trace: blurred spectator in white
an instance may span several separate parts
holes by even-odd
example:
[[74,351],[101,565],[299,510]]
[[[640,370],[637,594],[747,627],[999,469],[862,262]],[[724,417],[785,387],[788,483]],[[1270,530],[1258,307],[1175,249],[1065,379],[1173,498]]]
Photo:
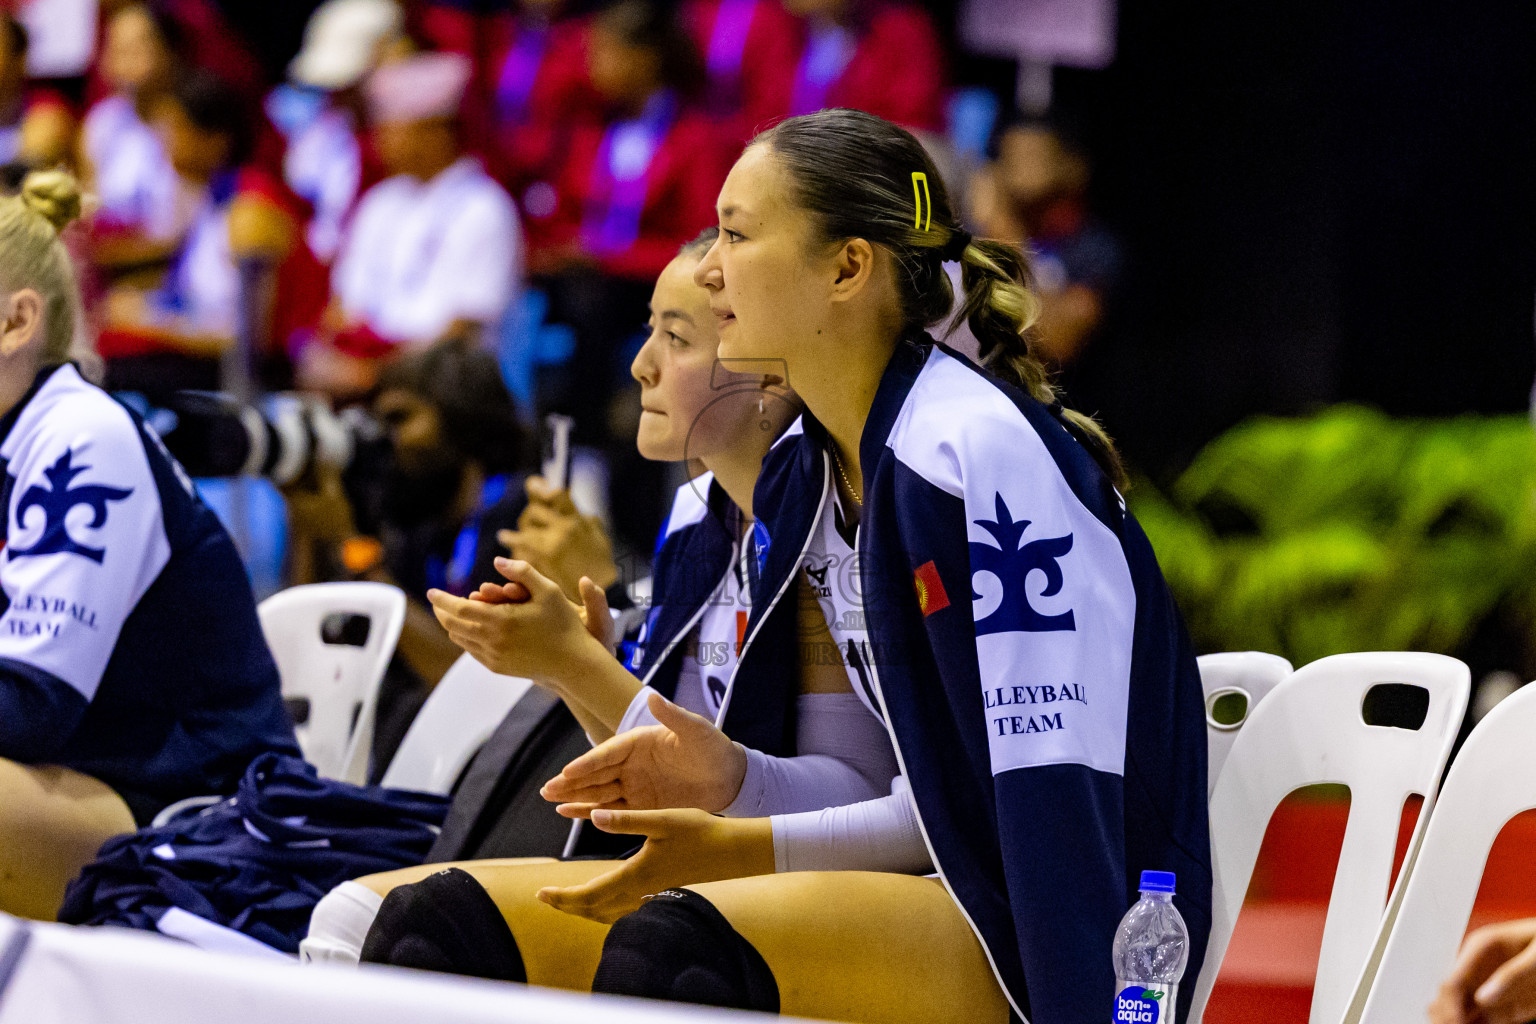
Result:
[[[251,161],[258,121],[240,93],[208,71],[195,70],[182,75],[169,93],[157,101],[152,117],[176,172],[204,198],[159,287],[149,291],[121,284],[108,293],[98,349],[107,362],[107,386],[157,396],[181,388],[218,388],[221,356],[244,326],[268,364],[283,365],[287,339],[316,325],[326,301],[326,275],[303,241],[303,206],[275,176]],[[255,303],[242,303],[243,288],[254,288]],[[243,315],[254,315],[258,322],[241,323]],[[267,384],[284,384],[279,374]],[[241,263],[250,267],[242,282]]]
[[479,161],[463,152],[459,111],[471,73],[470,61],[458,54],[424,53],[379,67],[366,85],[375,146],[390,177],[371,188],[361,199],[332,272],[333,304],[327,316],[327,333],[306,349],[299,365],[303,385],[337,394],[358,394],[371,388],[378,360],[401,346],[425,346],[442,340],[483,338],[502,318],[521,276],[522,244],[515,206],[508,192],[487,175]]
[[183,199],[178,178],[149,122],[154,103],[169,91],[178,71],[182,38],[177,22],[136,2],[118,9],[107,23],[99,70],[113,92],[93,105],[85,116],[82,134],[82,167],[88,191],[96,195],[99,206],[95,215],[93,260],[104,266],[136,265],[167,257],[188,220],[197,198]]
[[27,73],[35,79],[79,79],[88,74],[99,47],[99,0],[25,0],[6,5],[26,31],[29,39]]
[[1025,244],[1033,250],[1037,286],[1042,302],[1037,342],[1039,354],[1060,369],[1076,363],[1105,319],[1106,307],[1122,270],[1123,258],[1119,242],[1092,218],[1085,199],[1090,169],[1085,154],[1047,123],[1027,121],[1010,124],[998,135],[996,158],[974,175],[971,191],[971,211],[980,235]]
[[308,244],[319,258],[330,263],[340,248],[343,231],[361,193],[378,180],[377,163],[363,136],[364,112],[361,81],[376,66],[385,47],[402,32],[403,15],[395,0],[328,0],[314,11],[306,27],[302,48],[287,69],[292,84],[324,94],[319,111],[291,136],[284,164],[284,177],[296,193],[311,204],[314,214],[307,229]]
[[66,100],[50,90],[29,86],[26,71],[29,37],[21,23],[9,14],[0,13],[0,163],[19,163],[32,168],[50,168],[69,160],[76,121]]

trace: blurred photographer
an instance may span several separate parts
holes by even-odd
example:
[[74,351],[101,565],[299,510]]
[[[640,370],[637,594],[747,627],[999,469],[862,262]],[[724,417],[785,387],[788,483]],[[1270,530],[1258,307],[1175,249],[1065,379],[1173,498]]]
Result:
[[447,343],[401,355],[382,368],[369,408],[388,434],[390,453],[381,465],[352,466],[345,472],[320,465],[304,480],[285,489],[290,517],[291,578],[294,584],[343,579],[370,580],[398,585],[408,596],[407,615],[395,659],[380,697],[377,747],[379,764],[383,764],[425,696],[462,652],[437,622],[424,596],[430,588],[466,595],[484,581],[500,581],[492,562],[502,551],[497,532],[516,528],[525,503],[526,433],[492,355],[463,345]]

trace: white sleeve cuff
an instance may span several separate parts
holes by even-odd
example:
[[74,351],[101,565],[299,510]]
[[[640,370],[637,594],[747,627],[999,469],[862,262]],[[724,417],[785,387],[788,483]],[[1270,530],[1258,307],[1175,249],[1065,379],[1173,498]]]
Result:
[[651,694],[658,692],[646,685],[639,690],[628,706],[615,731],[615,735],[621,734],[634,728],[660,724],[649,709],[648,699]]
[[746,755],[747,765],[742,784],[735,799],[719,813],[726,817],[748,818],[765,816],[763,808],[767,796],[770,757],[754,749],[738,744]]
[[890,796],[816,811],[778,815],[771,817],[776,871],[855,870],[924,874],[934,869],[918,823],[915,805],[904,777],[897,776]]

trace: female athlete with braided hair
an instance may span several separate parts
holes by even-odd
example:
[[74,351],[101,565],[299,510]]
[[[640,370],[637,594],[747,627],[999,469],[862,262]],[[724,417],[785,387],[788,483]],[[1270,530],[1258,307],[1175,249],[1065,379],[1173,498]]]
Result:
[[[1027,343],[1036,308],[1022,252],[963,233],[933,165],[912,135],[870,114],[835,109],[788,120],[757,138],[736,164],[719,195],[720,236],[695,269],[719,324],[721,359],[780,360],[807,413],[766,454],[753,496],[759,566],[747,637],[798,611],[763,599],[799,581],[819,599],[825,651],[889,732],[901,771],[889,796],[812,812],[772,814],[769,828],[738,828],[706,865],[694,852],[719,833],[698,816],[700,781],[713,776],[736,807],[757,784],[709,722],[670,710],[657,725],[622,733],[570,764],[545,793],[608,831],[646,836],[642,853],[609,872],[540,891],[540,900],[588,919],[609,923],[594,989],[864,1022],[1021,1019],[1057,1024],[1101,1018],[1113,1003],[1110,943],[1142,869],[1175,870],[1196,973],[1209,929],[1210,875],[1202,698],[1193,653],[1147,540],[1120,500],[1114,449],[1093,421],[1062,408]],[[978,368],[927,336],[953,306],[944,260],[962,263],[962,313],[981,346]]]

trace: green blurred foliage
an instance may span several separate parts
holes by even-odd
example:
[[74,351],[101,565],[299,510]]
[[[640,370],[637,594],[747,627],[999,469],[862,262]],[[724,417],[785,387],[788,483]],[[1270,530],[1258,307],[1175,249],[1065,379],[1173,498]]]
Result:
[[1457,654],[1484,620],[1497,613],[1536,638],[1536,602],[1536,434],[1526,417],[1464,417],[1446,420],[1403,420],[1355,406],[1338,406],[1310,418],[1258,418],[1240,425],[1208,445],[1166,493],[1139,479],[1127,498],[1152,543],[1200,651],[1257,649],[1281,654],[1299,665],[1330,654],[1364,650],[1420,650]]

